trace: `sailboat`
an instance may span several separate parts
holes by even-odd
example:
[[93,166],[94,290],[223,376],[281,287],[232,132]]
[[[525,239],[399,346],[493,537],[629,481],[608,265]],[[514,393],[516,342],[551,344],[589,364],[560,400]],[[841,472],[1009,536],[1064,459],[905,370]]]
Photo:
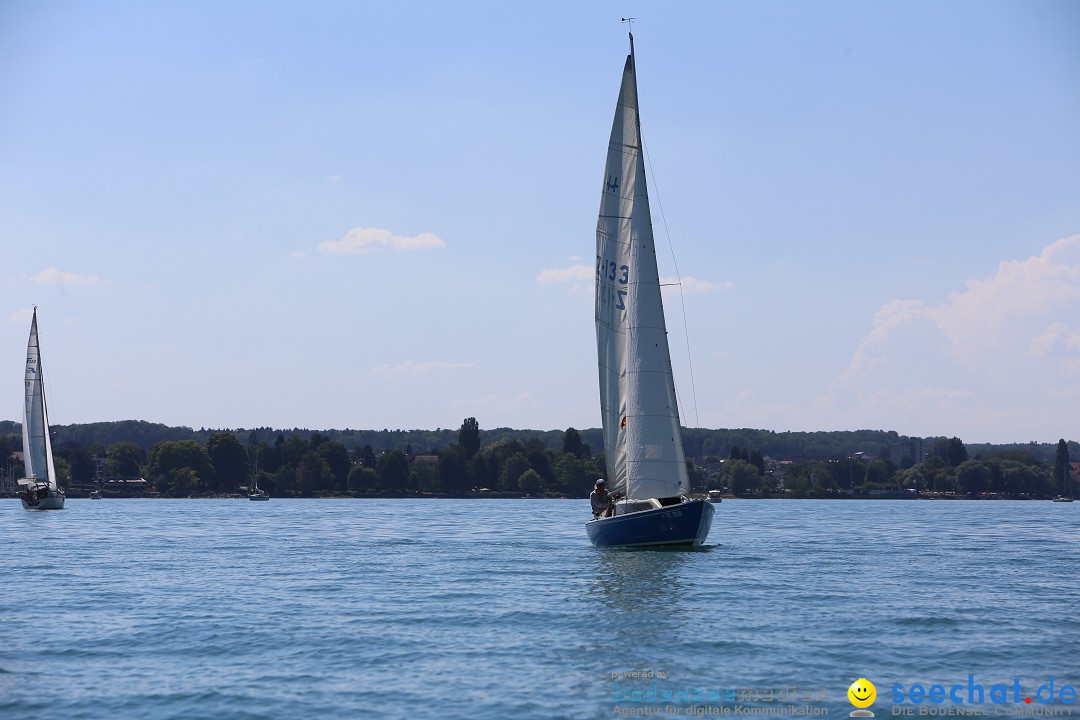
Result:
[[64,509],[65,495],[58,487],[53,458],[45,398],[43,376],[38,339],[37,320],[35,306],[28,344],[25,374],[25,392],[22,430],[24,467],[26,476],[18,481],[23,509],[30,510]]
[[587,535],[594,546],[700,546],[707,538],[715,510],[713,505],[701,499],[688,499],[689,484],[655,254],[641,140],[633,37],[630,33],[630,52],[625,64],[609,144],[597,227],[595,312],[602,421],[609,484],[617,498],[611,516],[594,519],[586,524]]
[[270,498],[266,492],[258,487],[257,481],[258,475],[258,465],[257,467],[258,452],[256,448],[255,461],[255,468],[253,472],[253,477],[251,486],[249,489],[248,499],[252,501],[268,501]]

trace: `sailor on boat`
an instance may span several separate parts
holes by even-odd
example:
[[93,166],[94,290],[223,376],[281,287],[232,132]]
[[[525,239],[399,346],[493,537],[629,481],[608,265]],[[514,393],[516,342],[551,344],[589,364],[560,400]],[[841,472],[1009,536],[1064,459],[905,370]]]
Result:
[[616,495],[607,493],[606,482],[602,479],[598,479],[595,484],[595,488],[590,495],[590,501],[594,519],[601,517],[607,517],[612,515],[613,505],[618,496]]

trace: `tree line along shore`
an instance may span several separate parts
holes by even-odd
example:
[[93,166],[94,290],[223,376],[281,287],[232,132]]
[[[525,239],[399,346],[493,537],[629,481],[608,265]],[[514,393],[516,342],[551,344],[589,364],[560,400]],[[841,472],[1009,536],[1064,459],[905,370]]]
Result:
[[[418,430],[196,429],[136,421],[97,423],[53,427],[53,447],[59,484],[74,498],[99,488],[106,497],[186,497],[239,495],[255,481],[274,497],[404,497],[413,496],[504,497],[512,496],[587,497],[596,479],[606,477],[601,429],[536,431],[505,428],[482,430],[472,416],[455,429]],[[693,492],[715,490],[741,497],[843,498],[856,497],[1000,498],[1039,499],[1072,494],[1080,450],[1077,443],[964,444],[959,438],[911,438],[892,431],[776,432],[762,430],[685,428],[682,433]],[[20,425],[0,420],[0,493],[11,496],[22,473]]]

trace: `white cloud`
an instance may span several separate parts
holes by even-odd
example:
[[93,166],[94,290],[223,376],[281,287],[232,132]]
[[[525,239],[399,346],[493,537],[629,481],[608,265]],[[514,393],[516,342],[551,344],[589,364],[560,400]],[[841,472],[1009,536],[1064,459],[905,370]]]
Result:
[[967,281],[965,290],[950,294],[947,301],[933,311],[942,332],[951,340],[951,353],[961,362],[971,368],[985,368],[995,365],[992,354],[1006,350],[1014,353],[1018,340],[1022,346],[1030,348],[1032,328],[1059,324],[1061,333],[1067,332],[1064,322],[1077,317],[1080,310],[1080,234],[1056,241],[1043,250],[1042,254],[1019,261],[1002,261],[994,275],[984,279]]
[[924,307],[922,301],[894,300],[878,310],[874,318],[872,331],[860,340],[848,366],[837,381],[848,381],[865,375],[876,366],[882,364],[881,348],[889,342],[894,332],[899,328],[909,325],[917,320],[933,320],[933,312]]
[[338,184],[341,180],[341,176],[336,174],[327,176],[326,180],[331,184]]
[[10,322],[15,325],[21,325],[29,323],[31,321],[33,314],[32,308],[23,308],[13,313],[10,317]]
[[475,366],[471,363],[453,363],[442,361],[422,361],[408,360],[394,365],[388,364],[371,369],[372,374],[389,376],[394,377],[402,375],[415,376],[423,375],[440,370],[468,369]]
[[49,268],[37,274],[33,279],[35,283],[42,284],[75,285],[91,285],[97,283],[99,280],[98,276],[88,275],[84,275],[63,271],[55,267],[49,267]]
[[596,273],[595,267],[588,265],[579,264],[564,268],[555,268],[545,269],[540,272],[537,277],[537,283],[543,285],[573,283],[593,280]]
[[1050,324],[1042,334],[1032,339],[1030,346],[1029,352],[1032,356],[1039,357],[1043,357],[1051,353],[1055,346],[1059,344],[1059,340],[1065,338],[1068,345],[1070,337],[1068,326],[1063,323],[1056,322]]
[[993,275],[967,282],[938,305],[929,305],[920,300],[893,300],[876,311],[871,331],[859,340],[846,368],[814,402],[823,426],[888,428],[903,432],[902,423],[918,434],[955,433],[960,426],[977,435],[967,441],[1019,441],[1036,437],[1045,440],[1060,437],[1074,421],[1076,404],[1080,401],[1080,259],[1079,235],[1057,240],[1034,257],[1001,262]]
[[302,251],[298,251],[290,253],[289,257],[293,259],[301,260],[306,259],[306,252]]
[[422,233],[416,236],[399,236],[386,229],[356,227],[352,229],[340,240],[321,242],[318,247],[319,251],[335,254],[362,254],[387,250],[398,251],[407,251],[431,248],[445,248],[445,241],[431,233]]
[[593,287],[596,272],[595,265],[575,264],[568,267],[561,267],[544,269],[537,275],[536,282],[541,285],[569,284],[568,293],[577,293]]

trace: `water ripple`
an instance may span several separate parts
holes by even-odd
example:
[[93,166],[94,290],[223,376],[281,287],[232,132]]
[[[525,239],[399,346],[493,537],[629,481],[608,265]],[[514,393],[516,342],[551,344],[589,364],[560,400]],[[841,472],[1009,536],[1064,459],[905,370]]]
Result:
[[[451,501],[429,500],[275,501],[268,503],[233,501],[72,501],[63,513],[24,513],[15,502],[0,507],[0,531],[11,549],[0,561],[0,611],[6,619],[0,647],[0,716],[18,718],[233,718],[274,720],[301,717],[471,718],[611,718],[615,672],[662,669],[673,686],[828,688],[830,712],[847,714],[845,688],[859,676],[875,679],[881,693],[894,682],[943,682],[973,674],[989,683],[1016,677],[1030,683],[1075,681],[1075,657],[1080,648],[1080,619],[1071,607],[1080,593],[1080,513],[1046,503],[735,501],[719,506],[709,547],[692,552],[597,550],[587,545],[583,525],[588,513],[584,501]],[[49,678],[28,694],[21,684],[34,677]]]

